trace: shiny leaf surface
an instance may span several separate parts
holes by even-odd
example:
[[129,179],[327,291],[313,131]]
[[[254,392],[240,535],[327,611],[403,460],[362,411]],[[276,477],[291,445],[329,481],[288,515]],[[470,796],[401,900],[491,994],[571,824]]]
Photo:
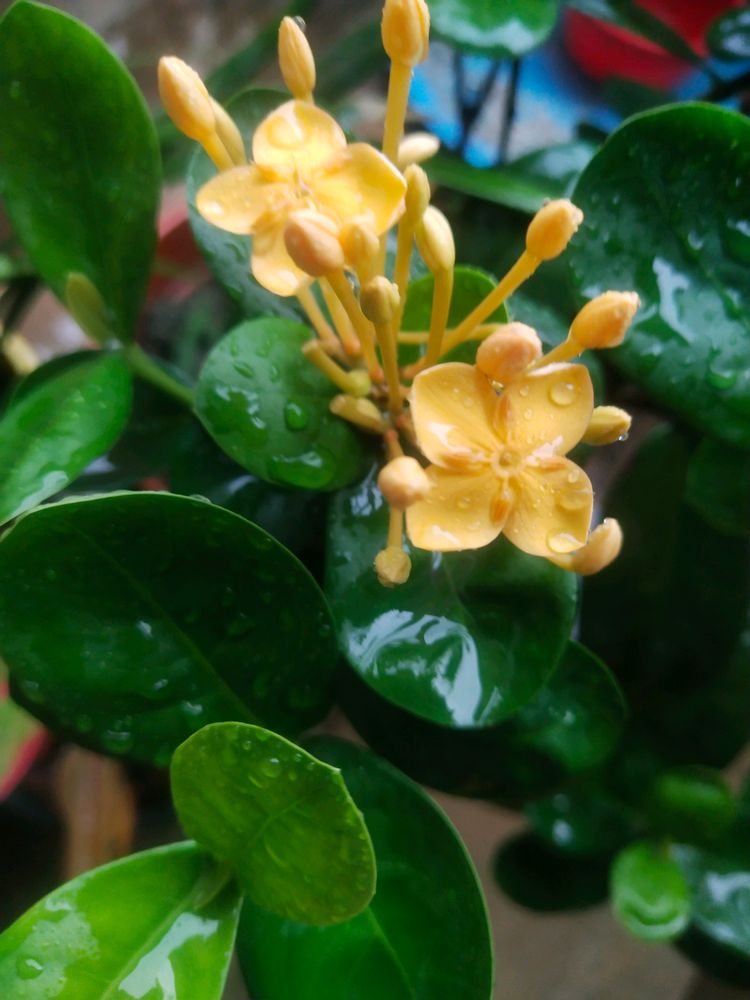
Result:
[[608,855],[620,848],[631,839],[635,831],[635,815],[604,788],[583,776],[578,782],[573,782],[565,789],[543,799],[538,799],[526,805],[525,812],[536,834],[553,847],[567,854],[580,857]]
[[558,0],[505,0],[501,3],[488,4],[485,0],[430,0],[431,31],[435,36],[462,50],[501,59],[513,56],[522,56],[545,41],[556,23],[558,11]]
[[325,929],[304,927],[267,915],[248,902],[244,905],[238,940],[238,952],[249,991],[256,1000],[319,1000],[322,992],[331,1000],[489,1000],[492,988],[492,946],[486,911],[477,876],[465,849],[449,821],[421,789],[375,755],[356,746],[327,738],[316,738],[308,742],[309,750],[341,771],[349,791],[362,812],[373,839],[378,868],[378,889],[368,908],[353,920]]
[[14,695],[50,728],[90,747],[144,761],[167,763],[173,749],[203,723],[235,718],[294,733],[317,721],[329,707],[331,676],[336,657],[329,611],[317,586],[299,562],[264,531],[232,513],[199,500],[162,493],[126,493],[59,503],[24,516],[0,541],[0,650],[10,669]]
[[221,1000],[239,915],[240,893],[207,854],[189,842],[146,851],[83,874],[42,899],[0,936],[0,994],[12,1000],[137,1000],[148,997],[166,1000]]
[[641,939],[651,941],[668,941],[677,937],[689,924],[691,907],[688,886],[678,865],[663,851],[648,842],[637,842],[624,849],[615,860],[611,873],[611,887],[612,904],[617,917],[630,932]]

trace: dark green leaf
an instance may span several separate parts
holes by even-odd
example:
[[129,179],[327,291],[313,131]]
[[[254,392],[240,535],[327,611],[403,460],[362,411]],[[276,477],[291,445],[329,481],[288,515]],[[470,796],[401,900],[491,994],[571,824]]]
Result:
[[713,56],[726,61],[745,61],[750,59],[750,8],[744,6],[737,9],[733,9],[728,11],[711,24],[707,37],[707,42]]
[[623,850],[615,860],[611,873],[611,894],[614,911],[626,928],[637,937],[650,941],[669,941],[680,935],[689,924],[691,907],[688,886],[678,865],[664,852],[648,842],[637,842]]
[[438,724],[468,728],[491,726],[510,715],[531,699],[550,676],[565,647],[576,606],[576,578],[544,561],[520,552],[504,540],[480,550],[445,555],[411,550],[412,572],[407,584],[387,589],[378,582],[372,560],[384,545],[387,531],[387,508],[372,473],[358,488],[338,494],[331,507],[326,588],[337,623],[340,646],[351,665],[381,696],[414,714]]
[[102,1000],[106,997],[168,997],[172,1000],[221,1000],[239,915],[240,898],[237,888],[202,850],[188,842],[146,851],[83,874],[41,900],[0,936],[0,993],[9,1000]]
[[108,450],[122,433],[129,416],[132,393],[132,378],[122,355],[117,352],[84,352],[71,359],[60,359],[50,363],[53,373],[48,376],[43,367],[34,373],[16,391],[8,410],[0,422],[0,466],[4,471],[0,487],[0,524],[55,494],[74,480],[90,462]]
[[750,445],[750,300],[747,277],[750,260],[750,123],[744,116],[709,105],[687,104],[645,113],[628,121],[610,137],[581,176],[573,196],[587,217],[568,254],[574,282],[580,297],[588,299],[612,287],[637,290],[643,304],[623,345],[610,355],[621,370],[663,404],[700,429],[735,445]]
[[130,340],[146,288],[156,236],[155,221],[160,191],[159,156],[155,132],[142,96],[122,64],[88,28],[59,11],[22,0],[12,6],[0,23],[0,189],[14,228],[38,271],[62,299],[70,272],[84,274],[103,298],[113,334]]
[[285,919],[318,926],[339,923],[360,913],[374,896],[376,871],[372,845],[363,818],[350,796],[339,771],[264,728],[227,721],[202,728],[176,750],[171,767],[172,798],[183,829],[217,857],[230,864],[243,891],[258,906]]
[[633,813],[607,790],[596,782],[582,778],[565,789],[543,799],[538,799],[526,805],[525,812],[537,835],[558,850],[575,856],[608,855],[620,848],[631,839],[635,830],[635,818]]
[[382,46],[380,20],[375,18],[356,28],[345,36],[340,38],[316,60],[317,66],[316,97],[324,103],[341,101],[343,97],[356,88],[361,86],[377,73],[387,70],[388,59]]
[[714,840],[728,829],[735,817],[736,805],[730,788],[720,772],[706,767],[694,765],[670,769],[658,776],[651,793],[650,814],[652,822],[657,829],[677,839],[692,841]]
[[216,345],[202,369],[196,391],[195,410],[208,432],[226,453],[247,470],[270,483],[328,491],[350,483],[363,473],[365,458],[363,435],[329,411],[330,399],[339,391],[303,354],[300,346],[314,335],[308,327],[286,320],[266,318],[240,324]]
[[711,438],[705,438],[699,445],[692,456],[687,471],[686,500],[708,523],[719,530],[741,535],[750,534],[750,452],[736,448]]
[[432,34],[461,50],[500,59],[521,56],[542,44],[554,28],[558,13],[558,0],[504,0],[498,3],[488,3],[484,0],[429,0]]
[[0,649],[20,701],[53,728],[88,746],[140,760],[167,763],[173,749],[203,723],[228,719],[256,722],[294,733],[317,721],[328,708],[336,654],[328,608],[314,581],[293,556],[260,528],[208,502],[162,493],[126,493],[61,503],[39,509],[23,517],[0,541]]
[[677,58],[699,65],[702,60],[681,35],[635,0],[565,0],[568,6],[649,40]]
[[356,918],[335,927],[317,930],[281,921],[245,903],[237,948],[249,990],[259,1000],[319,1000],[323,989],[327,1000],[480,1000],[489,1000],[492,988],[492,947],[487,915],[476,873],[461,841],[447,819],[421,789],[376,756],[350,744],[320,737],[309,742],[310,751],[340,769],[353,799],[362,810],[372,836],[378,867],[378,890],[368,908]]

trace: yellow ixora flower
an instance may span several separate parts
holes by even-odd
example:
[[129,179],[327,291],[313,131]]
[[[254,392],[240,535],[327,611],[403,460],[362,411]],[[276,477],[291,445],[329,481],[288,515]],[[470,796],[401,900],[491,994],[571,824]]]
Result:
[[588,370],[582,365],[553,364],[531,371],[498,392],[481,370],[464,363],[445,363],[418,374],[412,389],[411,408],[418,446],[433,464],[426,470],[433,484],[429,495],[406,510],[407,535],[416,547],[436,551],[451,551],[478,548],[492,542],[502,531],[515,546],[530,554],[554,559],[585,546],[591,521],[593,496],[590,480],[578,466],[563,456],[581,440],[588,426],[593,408],[593,390]]
[[284,244],[284,230],[289,216],[296,211],[312,209],[329,217],[339,227],[356,219],[365,222],[379,235],[387,231],[402,213],[405,188],[403,176],[382,154],[366,143],[347,144],[343,130],[331,116],[308,101],[290,100],[269,114],[257,128],[252,140],[252,163],[221,172],[202,187],[197,196],[197,209],[208,222],[231,233],[253,236],[251,267],[255,279],[267,289],[283,297],[295,294],[312,280],[293,262]]

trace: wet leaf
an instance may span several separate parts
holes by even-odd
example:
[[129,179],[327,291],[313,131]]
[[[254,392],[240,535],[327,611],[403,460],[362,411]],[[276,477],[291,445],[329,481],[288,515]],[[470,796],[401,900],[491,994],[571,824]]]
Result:
[[680,935],[689,924],[691,907],[688,886],[678,865],[662,850],[645,841],[635,843],[624,849],[617,857],[611,870],[611,894],[614,911],[625,927],[635,936],[648,941],[669,941]]
[[461,50],[500,59],[521,56],[545,42],[555,25],[558,13],[558,0],[505,0],[501,5],[488,3],[484,0],[430,0],[431,31],[434,35]]
[[579,857],[610,855],[632,839],[636,826],[636,815],[599,783],[584,776],[555,794],[528,803],[525,812],[536,834],[557,850]]

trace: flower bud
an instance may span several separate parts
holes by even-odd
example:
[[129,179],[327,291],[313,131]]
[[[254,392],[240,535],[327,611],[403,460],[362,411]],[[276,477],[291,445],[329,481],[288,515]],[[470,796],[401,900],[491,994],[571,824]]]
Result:
[[298,19],[287,16],[282,19],[279,29],[278,42],[278,52],[280,68],[285,84],[295,98],[299,100],[309,100],[314,89],[316,80],[316,71],[314,59],[308,40]]
[[568,336],[582,348],[612,348],[621,344],[636,312],[640,304],[638,295],[634,292],[607,291],[593,299],[583,307],[574,319]]
[[612,406],[597,406],[593,410],[588,427],[582,439],[584,443],[597,446],[609,444],[622,439],[628,435],[632,420],[630,414],[620,408]]
[[526,237],[526,250],[533,256],[541,260],[554,259],[564,251],[583,220],[583,212],[567,199],[548,201],[536,214],[528,227]]
[[542,346],[538,335],[531,327],[519,322],[511,322],[500,326],[481,343],[477,351],[476,360],[477,367],[492,380],[506,385],[518,378],[528,367],[533,362],[541,356]]
[[437,153],[440,147],[440,140],[429,132],[418,131],[406,136],[398,146],[397,163],[398,169],[403,172],[409,166],[421,163],[429,159]]
[[431,195],[429,181],[425,172],[420,166],[414,164],[406,168],[404,175],[406,181],[405,204],[405,214],[409,222],[414,226],[418,223],[429,204]]
[[0,342],[0,352],[16,376],[26,376],[39,367],[40,361],[32,345],[22,333],[6,333]]
[[244,165],[247,161],[244,143],[240,132],[235,122],[225,109],[211,97],[211,104],[215,118],[215,130],[222,143],[234,164],[238,166]]
[[451,227],[447,219],[442,212],[433,206],[428,206],[425,211],[415,231],[415,237],[418,250],[429,270],[433,273],[452,270],[455,264],[455,245]]
[[430,18],[426,0],[385,0],[382,16],[381,29],[383,47],[392,62],[412,66],[423,61],[428,54]]
[[284,232],[284,241],[288,252],[294,263],[306,273],[314,277],[319,277],[341,269],[344,264],[344,254],[338,238],[338,228],[333,221],[323,214],[310,210],[302,210],[290,214]]
[[197,72],[178,57],[166,56],[160,59],[158,69],[158,82],[161,101],[167,113],[178,129],[191,139],[202,142],[213,135],[216,127],[215,116],[209,93]]
[[387,324],[399,308],[400,298],[397,286],[384,277],[378,276],[368,283],[360,292],[360,306],[366,318],[377,325]]
[[574,572],[584,575],[592,575],[605,568],[615,560],[621,549],[623,538],[622,531],[617,520],[613,518],[607,518],[594,529],[585,545],[570,555],[571,568]]
[[380,551],[375,558],[374,563],[379,582],[385,586],[391,587],[405,583],[409,577],[411,569],[411,561],[408,555],[402,548],[395,546],[389,546],[385,549]]
[[73,318],[87,335],[100,343],[104,343],[113,338],[112,324],[105,302],[98,290],[87,276],[80,272],[69,272],[67,276],[63,296],[66,307]]
[[401,455],[388,462],[380,471],[377,482],[379,488],[388,503],[397,510],[403,511],[418,501],[424,499],[432,488],[431,482],[425,471],[418,461],[412,457]]
[[370,399],[364,398],[357,398],[348,394],[340,394],[333,397],[329,404],[329,410],[336,415],[352,423],[369,432],[379,435],[383,434],[386,428],[386,424],[380,411]]
[[377,235],[372,227],[362,222],[350,222],[343,227],[340,234],[340,241],[347,263],[356,269],[372,260],[378,253],[380,244]]

